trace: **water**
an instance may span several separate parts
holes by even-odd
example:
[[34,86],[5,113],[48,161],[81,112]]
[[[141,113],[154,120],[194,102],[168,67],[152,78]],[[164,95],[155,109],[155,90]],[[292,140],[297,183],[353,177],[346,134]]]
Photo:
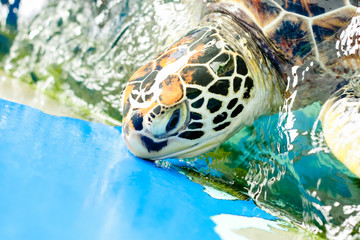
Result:
[[[166,44],[171,42],[200,20],[200,8],[192,1],[142,1],[138,0],[126,1],[65,1],[50,1],[46,6],[45,1],[37,1],[35,5],[45,5],[46,11],[40,11],[36,16],[20,15],[17,37],[12,44],[11,52],[3,62],[7,73],[27,83],[33,84],[64,103],[75,105],[79,112],[84,118],[114,124],[120,124],[121,120],[120,107],[120,94],[124,84],[134,71],[155,54],[159,52]],[[187,18],[189,21],[179,21]]]
[[[39,1],[32,6],[36,9],[29,15],[21,12],[21,5],[17,27],[8,27],[2,18],[0,33],[7,47],[1,49],[2,64],[7,75],[18,79],[31,85],[70,107],[85,119],[117,125],[122,121],[119,106],[120,93],[123,85],[134,71],[197,23],[201,17],[200,3],[195,1],[128,0],[88,1]],[[320,103],[315,103],[305,108],[290,113],[286,107],[278,114],[271,116],[264,116],[255,121],[254,125],[243,129],[217,149],[193,159],[169,159],[158,162],[159,166],[170,166],[185,172],[195,180],[194,176],[189,169],[215,180],[224,191],[235,191],[250,197],[255,200],[258,205],[276,215],[323,237],[334,239],[360,238],[359,232],[360,222],[360,181],[333,156],[325,143],[320,124],[317,118],[321,108]]]
[[[255,200],[262,207],[279,216],[286,216],[294,223],[327,238],[342,239],[352,234],[357,234],[360,220],[359,203],[360,189],[359,180],[334,157],[330,154],[323,138],[320,125],[316,126],[317,116],[321,108],[320,104],[316,103],[306,108],[292,113],[285,113],[268,117],[262,117],[255,122],[254,126],[244,128],[232,138],[220,146],[220,148],[195,159],[179,160],[173,159],[169,161],[178,166],[194,168],[206,175],[227,183]],[[288,128],[289,122],[292,127]]]

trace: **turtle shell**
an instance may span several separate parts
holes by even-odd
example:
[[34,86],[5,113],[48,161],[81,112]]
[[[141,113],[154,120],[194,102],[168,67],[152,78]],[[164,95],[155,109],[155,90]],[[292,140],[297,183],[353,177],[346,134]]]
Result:
[[[219,0],[216,2],[232,3],[236,3],[258,26],[263,32],[265,36],[269,38],[293,65],[301,65],[310,55],[326,69],[338,72],[341,67],[343,69],[351,67],[356,68],[360,65],[360,59],[359,54],[355,55],[344,54],[339,42],[342,38],[343,33],[350,25],[357,13],[358,0],[237,0],[227,1]],[[355,45],[359,40],[353,37],[348,45]]]

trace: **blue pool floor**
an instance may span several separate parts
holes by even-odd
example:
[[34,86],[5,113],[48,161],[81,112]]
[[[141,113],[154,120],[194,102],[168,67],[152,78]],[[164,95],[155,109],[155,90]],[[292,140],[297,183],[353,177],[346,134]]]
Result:
[[71,118],[53,116],[29,107],[0,99],[0,239],[152,239],[220,239],[214,230],[215,224],[210,218],[221,213],[268,219],[276,219],[257,207],[252,201],[238,201],[221,200],[213,198],[203,191],[203,186],[190,181],[183,175],[171,169],[158,168],[151,162],[134,157],[127,149],[123,141],[120,127],[113,127]]

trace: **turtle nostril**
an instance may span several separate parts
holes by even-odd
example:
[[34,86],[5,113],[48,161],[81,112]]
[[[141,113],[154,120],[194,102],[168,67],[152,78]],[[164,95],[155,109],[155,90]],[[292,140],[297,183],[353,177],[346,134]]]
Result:
[[166,127],[166,131],[169,132],[176,128],[179,122],[180,118],[180,109],[178,109],[174,111],[171,117],[168,122]]

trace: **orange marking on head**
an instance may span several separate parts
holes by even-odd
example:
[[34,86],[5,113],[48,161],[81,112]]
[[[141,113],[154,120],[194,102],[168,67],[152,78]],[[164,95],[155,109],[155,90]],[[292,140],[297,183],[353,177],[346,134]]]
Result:
[[141,80],[143,79],[149,74],[153,71],[154,67],[154,63],[155,62],[151,61],[136,71],[129,80],[129,82],[131,82],[137,80]]
[[149,112],[150,111],[156,106],[159,104],[157,103],[159,102],[155,101],[147,108],[144,108],[138,109],[139,114],[141,114],[141,116],[146,116]]
[[205,50],[200,50],[202,51],[198,51],[189,58],[188,63],[199,63],[199,57],[203,57],[205,54],[206,53]]
[[[131,84],[129,85],[127,85],[124,91],[124,97],[123,99],[124,103],[124,107],[125,106],[129,103],[129,98],[132,91],[134,89],[135,85]],[[127,111],[123,117],[125,119],[127,116]]]
[[165,58],[160,59],[159,63],[158,61],[158,65],[162,68],[163,68],[168,65],[176,61],[176,59],[172,57],[169,57]]
[[205,48],[205,44],[201,44],[197,46],[196,47],[194,50],[197,51],[203,50]]
[[186,49],[184,48],[180,48],[182,49],[174,49],[167,52],[163,55],[157,60],[156,61],[156,65],[157,63],[156,69],[160,68],[158,67],[162,68],[173,63],[186,54]]
[[194,41],[194,37],[191,35],[189,36],[183,37],[183,38],[170,47],[170,49],[173,49],[183,45],[187,45],[187,44],[192,42]]
[[183,71],[181,77],[182,75],[182,78],[186,84],[192,84],[194,80],[193,78],[193,74],[197,71],[195,69],[193,70],[184,69],[187,71]]
[[162,104],[170,106],[175,104],[180,100],[182,99],[184,91],[183,86],[178,75],[171,75],[161,83],[162,91],[162,92],[159,97],[159,99]]

